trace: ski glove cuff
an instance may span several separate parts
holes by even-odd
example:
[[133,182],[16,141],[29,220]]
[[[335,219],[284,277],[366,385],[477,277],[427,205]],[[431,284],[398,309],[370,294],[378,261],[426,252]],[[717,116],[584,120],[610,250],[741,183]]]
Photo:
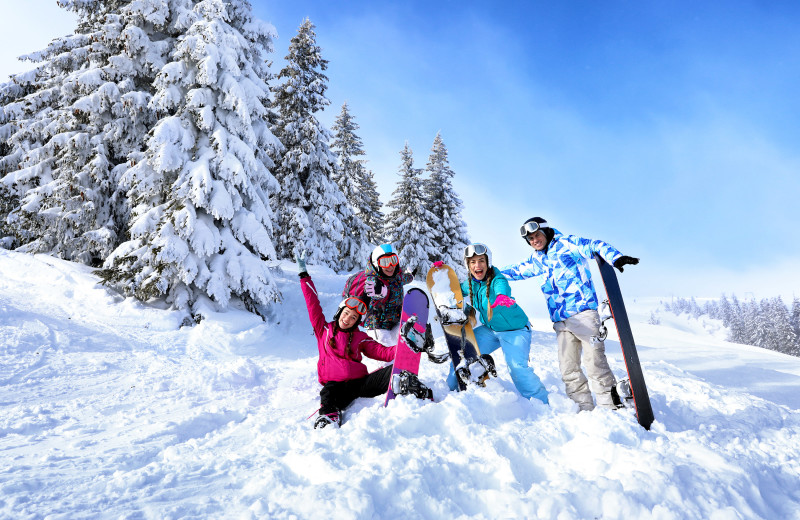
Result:
[[623,255],[616,260],[613,265],[621,272],[623,272],[623,266],[628,265],[635,265],[639,263],[639,259],[632,257]]
[[498,306],[508,307],[512,307],[516,303],[514,299],[505,295],[501,294],[496,297],[495,302],[491,306],[491,308],[495,308]]
[[298,274],[302,275],[303,273],[307,273],[306,265],[307,253],[306,249],[301,251],[295,255],[295,260],[297,264],[299,269]]
[[388,294],[388,290],[385,284],[379,280],[369,279],[365,283],[364,288],[365,292],[371,299],[375,299],[377,300],[385,298]]

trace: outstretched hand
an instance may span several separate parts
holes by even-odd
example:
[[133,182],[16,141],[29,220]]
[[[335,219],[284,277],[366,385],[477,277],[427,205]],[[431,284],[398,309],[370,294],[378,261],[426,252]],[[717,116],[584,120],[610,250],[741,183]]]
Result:
[[495,302],[491,306],[492,309],[498,306],[509,307],[513,306],[516,303],[514,299],[510,297],[503,294],[501,294],[496,297]]
[[299,274],[307,273],[306,264],[307,255],[307,251],[304,249],[295,255],[295,260],[298,266],[299,270]]
[[621,272],[623,272],[623,266],[628,265],[637,265],[640,259],[632,257],[623,255],[616,260],[613,265]]

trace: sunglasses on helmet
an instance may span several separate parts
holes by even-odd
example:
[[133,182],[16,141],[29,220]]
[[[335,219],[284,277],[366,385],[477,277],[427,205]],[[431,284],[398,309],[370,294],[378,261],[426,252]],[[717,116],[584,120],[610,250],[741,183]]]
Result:
[[395,253],[390,255],[386,255],[378,258],[378,265],[383,268],[388,268],[397,265],[399,262],[398,256]]
[[469,258],[478,255],[483,255],[487,254],[487,247],[482,244],[471,244],[464,249],[464,257]]
[[543,227],[548,227],[547,223],[541,224],[537,222],[526,222],[520,229],[520,233],[523,238],[529,234],[538,231]]
[[359,299],[355,297],[350,297],[345,300],[345,305],[346,307],[355,311],[362,316],[367,312],[367,308],[365,304]]

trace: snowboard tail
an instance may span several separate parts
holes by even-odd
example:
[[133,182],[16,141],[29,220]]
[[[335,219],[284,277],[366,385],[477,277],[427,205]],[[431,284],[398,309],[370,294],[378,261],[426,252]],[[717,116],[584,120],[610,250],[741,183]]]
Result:
[[[455,271],[447,265],[430,268],[427,277],[427,284],[433,298],[438,320],[442,326],[445,338],[455,372],[459,391],[466,390],[468,382],[475,382],[483,387],[490,374],[495,375],[493,360],[482,358],[472,326],[472,318],[465,324],[448,324],[448,319],[439,309],[439,304],[449,308],[463,309],[463,295]],[[491,370],[487,367],[491,364]]]
[[628,374],[630,389],[639,424],[648,430],[654,420],[654,416],[632,332],[616,274],[612,266],[596,254],[596,258],[605,289],[608,297],[608,302],[618,333],[622,352]]

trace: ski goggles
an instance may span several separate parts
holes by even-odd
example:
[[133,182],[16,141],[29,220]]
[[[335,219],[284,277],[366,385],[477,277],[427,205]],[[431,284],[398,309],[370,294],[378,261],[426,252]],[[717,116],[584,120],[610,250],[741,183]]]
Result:
[[367,307],[364,302],[359,299],[355,297],[348,297],[344,303],[346,307],[354,311],[363,316],[367,311]]
[[487,255],[488,248],[483,244],[471,244],[464,249],[464,258],[470,258],[477,255]]
[[542,228],[549,227],[546,222],[541,224],[537,222],[526,222],[520,229],[520,235],[524,238],[529,234],[534,233]]
[[384,268],[388,268],[393,266],[398,265],[399,261],[398,257],[395,253],[390,255],[385,255],[381,257],[377,260],[379,267]]

